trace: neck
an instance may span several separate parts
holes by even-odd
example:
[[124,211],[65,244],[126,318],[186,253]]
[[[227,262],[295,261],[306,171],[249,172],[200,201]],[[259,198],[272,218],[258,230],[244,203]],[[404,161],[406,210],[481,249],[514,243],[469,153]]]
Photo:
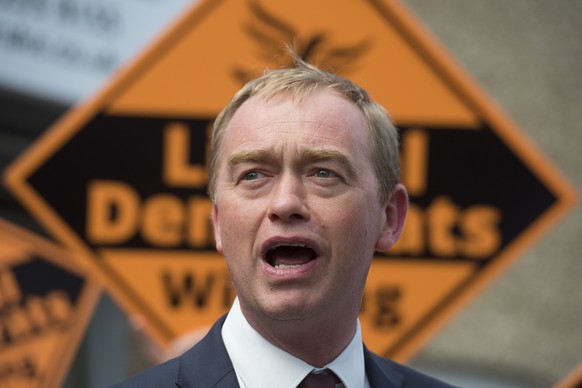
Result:
[[268,341],[292,355],[315,367],[321,368],[337,358],[350,342],[355,334],[357,322],[357,314],[351,314],[349,318],[345,318],[346,312],[342,311],[343,319],[337,316],[330,318],[323,317],[304,319],[292,319],[286,320],[276,319],[263,315],[258,316],[249,311],[241,302],[241,307],[243,314],[251,326]]

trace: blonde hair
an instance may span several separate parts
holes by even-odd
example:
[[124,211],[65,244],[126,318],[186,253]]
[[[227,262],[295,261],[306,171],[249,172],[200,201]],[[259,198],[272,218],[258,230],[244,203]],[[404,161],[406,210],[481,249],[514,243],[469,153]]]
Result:
[[215,121],[211,137],[211,147],[209,161],[209,184],[208,191],[211,201],[215,201],[216,177],[218,169],[220,149],[225,132],[232,118],[240,106],[252,96],[257,95],[268,99],[280,94],[289,93],[294,99],[299,100],[313,92],[324,88],[338,93],[354,103],[362,112],[370,132],[371,157],[378,181],[379,199],[381,203],[386,203],[393,189],[400,180],[398,132],[384,108],[379,104],[370,98],[366,91],[349,80],[332,73],[324,71],[294,56],[294,67],[280,70],[267,71],[261,76],[245,84],[233,97],[224,109],[220,112]]

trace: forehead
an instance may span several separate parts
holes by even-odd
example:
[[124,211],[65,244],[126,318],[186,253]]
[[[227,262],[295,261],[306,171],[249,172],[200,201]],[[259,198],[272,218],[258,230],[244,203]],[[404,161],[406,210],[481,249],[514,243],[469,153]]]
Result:
[[363,114],[355,104],[336,92],[324,89],[313,92],[300,99],[295,99],[289,94],[280,94],[268,99],[258,95],[249,98],[237,111],[232,118],[224,134],[223,146],[228,148],[235,147],[258,146],[260,142],[290,142],[297,141],[306,146],[312,145],[316,146],[327,145],[364,147],[368,150],[369,138],[369,132]]

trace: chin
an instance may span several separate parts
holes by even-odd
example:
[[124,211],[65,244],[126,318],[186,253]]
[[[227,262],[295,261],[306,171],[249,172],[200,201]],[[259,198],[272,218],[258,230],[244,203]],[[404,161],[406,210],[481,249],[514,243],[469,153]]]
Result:
[[272,300],[268,303],[261,306],[266,315],[272,319],[280,321],[301,321],[313,317],[319,309],[316,303],[311,303],[304,298],[294,298],[288,297],[278,301]]

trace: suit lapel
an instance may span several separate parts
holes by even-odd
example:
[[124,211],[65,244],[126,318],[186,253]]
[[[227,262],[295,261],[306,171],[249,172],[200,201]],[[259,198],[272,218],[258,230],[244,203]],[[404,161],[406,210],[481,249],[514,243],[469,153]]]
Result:
[[[221,329],[225,319],[226,315],[215,323],[207,335],[196,345],[180,357],[180,366],[176,382],[177,386],[184,388],[239,388],[238,382],[234,368],[226,350],[221,333]],[[379,357],[364,347],[365,366],[367,378],[372,388],[397,388],[402,387],[405,378],[390,361]]]
[[405,379],[402,373],[401,373],[391,364],[389,360],[383,359],[371,352],[364,346],[364,351],[366,375],[370,384],[370,388],[395,388],[402,387]]
[[180,357],[180,367],[176,381],[177,386],[184,388],[238,388],[239,386],[235,371],[224,344],[221,333],[221,329],[226,316],[222,316],[213,326],[207,335],[196,345]]

